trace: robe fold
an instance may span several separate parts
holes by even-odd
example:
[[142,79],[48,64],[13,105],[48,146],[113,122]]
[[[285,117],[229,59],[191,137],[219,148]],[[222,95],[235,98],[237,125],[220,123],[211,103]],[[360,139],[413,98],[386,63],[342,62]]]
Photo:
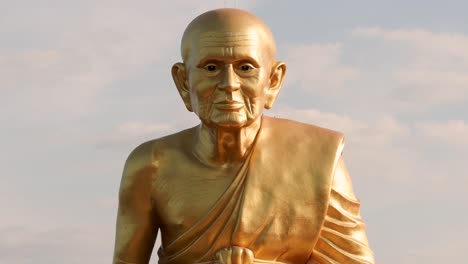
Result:
[[353,241],[354,235],[363,230],[363,224],[359,216],[359,203],[352,201],[332,190],[334,170],[341,155],[343,144],[343,137],[340,133],[310,125],[282,119],[263,117],[262,124],[250,153],[233,178],[232,182],[224,192],[205,214],[194,222],[192,226],[178,234],[176,238],[163,244],[159,251],[159,263],[164,264],[189,263],[219,263],[214,260],[216,253],[221,249],[233,246],[249,249],[253,253],[256,263],[372,263],[360,255],[360,241]]
[[331,194],[330,201],[322,230],[317,243],[314,248],[313,257],[315,263],[326,264],[344,263],[351,264],[370,264],[374,263],[374,256],[368,245],[367,238],[365,232],[365,226],[359,214],[359,201],[353,199],[345,196],[337,191],[332,189]]

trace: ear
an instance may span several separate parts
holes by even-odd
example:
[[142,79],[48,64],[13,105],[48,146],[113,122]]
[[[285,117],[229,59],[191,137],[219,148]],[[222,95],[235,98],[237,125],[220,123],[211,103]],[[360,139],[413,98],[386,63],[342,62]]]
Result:
[[185,64],[183,63],[175,63],[172,67],[171,71],[172,75],[174,81],[178,91],[188,111],[193,112],[191,104],[190,95],[188,87],[188,83],[186,73]]
[[275,101],[278,95],[283,83],[286,72],[286,64],[282,62],[276,62],[273,67],[271,72],[270,79],[270,86],[266,96],[265,106],[263,106],[267,109],[270,109]]

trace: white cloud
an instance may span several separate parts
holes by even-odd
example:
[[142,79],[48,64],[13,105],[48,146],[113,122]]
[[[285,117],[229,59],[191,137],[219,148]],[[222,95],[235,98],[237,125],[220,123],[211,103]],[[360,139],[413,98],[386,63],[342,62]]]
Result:
[[421,29],[400,29],[390,30],[378,27],[359,27],[354,29],[352,33],[357,36],[380,38],[390,41],[400,42],[414,47],[416,52],[421,54],[426,54],[430,53],[439,56],[460,57],[468,60],[468,51],[466,48],[468,44],[468,36],[460,33],[441,32],[437,32]]
[[286,82],[312,92],[317,93],[333,94],[346,87],[345,85],[348,81],[356,79],[359,75],[359,71],[355,68],[344,65],[341,61],[341,57],[342,49],[341,44],[335,43],[333,44],[313,44],[291,45],[286,48],[286,54],[285,58],[288,68]]
[[[399,62],[389,69],[389,79],[382,81],[393,83],[393,94],[403,98],[402,104],[411,105],[415,108],[454,103],[460,103],[468,100],[468,46],[468,36],[460,33],[435,32],[421,29],[402,29],[390,30],[377,27],[366,28],[365,27],[353,29],[352,34],[358,38],[364,38],[370,41],[383,41],[387,44],[388,54],[398,53],[406,54],[407,58],[401,58]],[[394,59],[383,54],[380,60],[383,64]]]
[[348,140],[352,142],[359,142],[359,144],[374,145],[372,146],[387,144],[397,137],[403,137],[408,135],[410,128],[406,125],[400,122],[392,116],[388,115],[384,115],[380,116],[374,120],[363,120],[357,119],[345,114],[340,114],[329,112],[325,112],[315,109],[306,109],[300,110],[288,107],[279,107],[278,109],[272,111],[273,115],[277,117],[286,118],[312,124],[343,132]]
[[131,138],[145,136],[169,129],[170,127],[169,125],[165,124],[150,124],[139,122],[128,122],[118,126],[115,133],[116,137],[125,138]]
[[340,131],[347,133],[352,133],[358,131],[367,127],[366,123],[362,121],[352,119],[350,116],[344,115],[340,115],[335,113],[329,112],[325,112],[315,109],[303,109],[301,110],[283,106],[279,106],[279,107],[271,111],[272,115],[276,117],[289,119],[296,120],[302,122],[316,125]]
[[109,225],[101,226],[90,226],[46,228],[34,228],[30,226],[9,226],[0,228],[0,263],[30,264],[35,263],[55,263],[53,264],[66,263],[74,264],[83,263],[103,263],[110,262],[112,258],[113,241],[111,239],[114,233],[114,227]]
[[333,43],[321,44],[315,43],[290,45],[285,48],[285,61],[289,66],[286,78],[286,86],[302,88],[301,92],[292,90],[297,94],[304,96],[304,91],[311,96],[311,101],[324,99],[328,103],[341,105],[354,112],[369,114],[375,113],[376,117],[381,113],[421,113],[453,104],[461,105],[468,101],[468,35],[460,33],[448,33],[417,29],[397,29],[393,30],[376,27],[360,27],[352,30],[350,36]]
[[[222,7],[223,3],[208,1],[188,1],[178,0],[169,2],[155,1],[139,1],[137,5],[132,1],[85,1],[69,5],[46,0],[39,5],[30,4],[29,9],[20,4],[10,4],[1,10],[2,21],[0,28],[8,42],[0,50],[0,86],[2,90],[1,101],[5,111],[11,116],[39,119],[45,116],[72,116],[95,112],[99,105],[99,96],[115,83],[129,78],[155,63],[168,60],[175,61],[179,59],[179,42],[186,24],[198,14],[209,9]],[[250,7],[257,3],[242,3],[243,6]],[[175,52],[166,53],[167,49]]]
[[430,141],[434,141],[440,144],[455,146],[462,148],[468,147],[468,125],[465,121],[461,120],[452,120],[444,122],[419,122],[414,125],[418,131],[426,140]]
[[109,133],[102,135],[102,137],[98,139],[98,144],[111,145],[115,145],[124,144],[126,145],[131,144],[135,145],[143,142],[149,140],[157,138],[172,131],[174,128],[170,124],[160,123],[154,123],[136,122],[132,121],[123,123],[117,126]]
[[404,69],[397,70],[394,74],[395,78],[404,88],[408,89],[407,93],[410,99],[416,99],[420,97],[426,98],[429,102],[434,104],[443,103],[449,103],[463,101],[467,98],[468,92],[468,74],[460,69],[452,71],[448,70],[448,71],[432,69],[428,69],[424,66],[419,64],[420,65],[414,65]]

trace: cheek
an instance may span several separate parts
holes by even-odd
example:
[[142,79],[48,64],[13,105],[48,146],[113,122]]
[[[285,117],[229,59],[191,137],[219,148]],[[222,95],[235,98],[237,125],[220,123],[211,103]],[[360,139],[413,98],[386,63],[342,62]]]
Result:
[[244,79],[242,85],[242,90],[244,94],[248,97],[252,99],[254,98],[261,99],[257,97],[263,97],[267,91],[269,82],[265,75],[266,74],[260,74],[257,76],[251,77],[247,79]]
[[200,74],[193,74],[189,79],[189,88],[190,86],[192,92],[192,96],[194,95],[200,99],[207,98],[211,97],[215,90],[216,84],[215,86],[216,82],[213,79],[204,77],[205,76],[200,76]]

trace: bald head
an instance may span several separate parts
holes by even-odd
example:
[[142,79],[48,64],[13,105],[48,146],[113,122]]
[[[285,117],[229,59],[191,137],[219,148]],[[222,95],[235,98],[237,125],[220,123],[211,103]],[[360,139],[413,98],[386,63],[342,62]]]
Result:
[[250,13],[240,9],[224,8],[209,11],[198,16],[188,25],[184,33],[181,44],[181,51],[184,62],[187,60],[189,54],[194,46],[202,39],[210,38],[213,42],[228,41],[232,38],[238,39],[255,37],[261,41],[269,56],[274,59],[276,55],[276,49],[273,36],[267,25],[258,17]]
[[237,9],[220,9],[207,12],[194,19],[188,26],[184,33],[182,41],[182,48],[183,63],[174,63],[171,72],[177,88],[188,110],[195,112],[203,123],[209,126],[215,126],[237,128],[250,125],[261,116],[263,109],[270,109],[275,101],[283,82],[286,69],[285,63],[276,60],[275,45],[271,31],[259,18],[245,11]]

